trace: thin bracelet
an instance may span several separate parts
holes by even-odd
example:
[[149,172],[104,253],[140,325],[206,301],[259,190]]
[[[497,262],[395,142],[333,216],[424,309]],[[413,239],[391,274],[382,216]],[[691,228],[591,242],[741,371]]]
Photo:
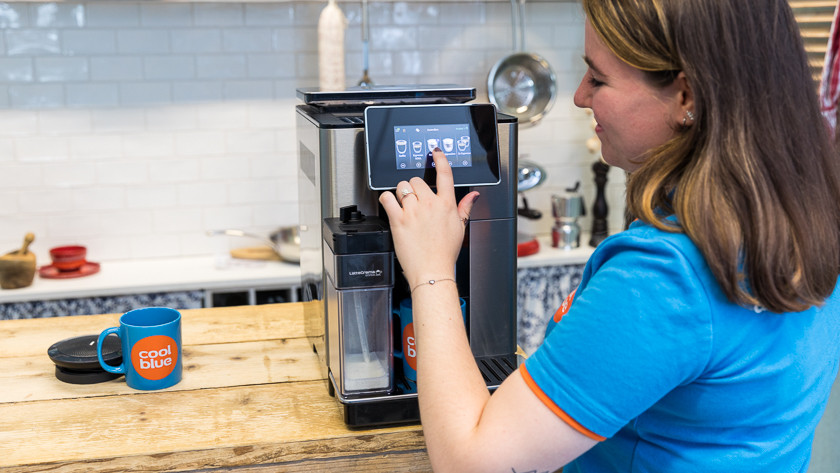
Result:
[[418,288],[421,286],[426,285],[432,285],[432,286],[439,282],[444,281],[449,281],[456,282],[455,279],[451,278],[442,278],[435,280],[436,279],[431,279],[427,281],[418,284],[413,288],[411,288],[410,292],[412,293]]

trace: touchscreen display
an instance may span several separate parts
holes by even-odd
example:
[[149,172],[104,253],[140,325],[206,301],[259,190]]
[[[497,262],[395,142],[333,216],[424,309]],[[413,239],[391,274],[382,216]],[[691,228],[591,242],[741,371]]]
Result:
[[452,167],[470,167],[472,163],[472,154],[470,145],[471,137],[470,125],[465,123],[457,124],[417,124],[394,127],[394,139],[396,163],[396,169],[421,168],[434,164],[431,158],[434,148],[440,148],[447,157]]
[[498,146],[496,111],[492,104],[437,104],[429,105],[373,106],[365,108],[365,140],[370,188],[378,190],[394,189],[399,182],[420,176],[431,186],[436,185],[436,174],[431,152],[439,147],[446,156],[453,170],[454,185],[459,186],[479,186],[494,185],[500,182],[500,160]]

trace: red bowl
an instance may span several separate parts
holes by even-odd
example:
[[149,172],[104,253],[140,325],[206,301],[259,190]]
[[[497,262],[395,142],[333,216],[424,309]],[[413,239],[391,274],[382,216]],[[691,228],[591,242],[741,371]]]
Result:
[[75,271],[82,267],[86,261],[86,247],[82,246],[63,246],[50,249],[49,253],[52,260],[52,264],[60,271]]

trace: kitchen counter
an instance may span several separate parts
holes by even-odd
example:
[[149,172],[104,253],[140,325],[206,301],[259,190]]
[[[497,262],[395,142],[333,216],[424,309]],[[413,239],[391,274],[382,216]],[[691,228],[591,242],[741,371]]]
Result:
[[104,296],[192,290],[247,288],[271,288],[296,286],[300,284],[300,269],[298,265],[282,262],[233,259],[223,268],[215,268],[215,259],[211,256],[102,262],[99,273],[84,277],[65,279],[45,279],[36,274],[33,284],[25,288],[0,291],[0,303],[85,297],[99,297]]
[[568,250],[555,248],[551,246],[551,236],[541,236],[537,238],[540,246],[539,250],[536,254],[527,256],[519,257],[517,264],[518,268],[527,268],[553,266],[561,266],[585,264],[594,251],[594,248],[588,246],[589,234],[581,235],[581,247]]
[[431,471],[419,424],[368,430],[350,430],[345,426],[339,403],[328,395],[327,385],[303,328],[302,302],[270,305],[188,310],[182,311],[184,380],[165,390],[145,392],[129,389],[122,378],[95,385],[72,385],[57,381],[47,350],[52,343],[70,337],[97,333],[118,323],[119,314],[67,317],[59,325],[54,319],[0,320],[0,387],[0,420],[0,472],[60,471],[64,472],[143,471],[205,471],[209,469],[255,472],[304,472],[317,471],[412,472]]
[[[300,282],[300,269],[298,265],[283,262],[230,259],[226,268],[216,268],[213,256],[102,262],[100,272],[90,276],[68,279],[45,279],[37,275],[31,287],[0,291],[0,304],[5,303],[119,295],[192,290],[237,289],[266,289],[298,286]],[[583,243],[580,248],[569,250],[552,248],[550,236],[538,237],[540,248],[538,253],[518,258],[518,268],[525,268],[582,264],[587,261],[593,250],[586,243],[588,234],[581,237]]]

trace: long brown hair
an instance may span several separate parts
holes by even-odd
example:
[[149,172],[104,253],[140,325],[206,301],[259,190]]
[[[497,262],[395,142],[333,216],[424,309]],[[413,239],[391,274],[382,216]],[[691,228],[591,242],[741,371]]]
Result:
[[[645,71],[652,84],[667,84],[682,70],[694,94],[694,124],[680,128],[675,138],[644,155],[642,165],[627,178],[627,204],[632,215],[666,231],[684,231],[698,247],[729,300],[746,306],[757,305],[777,313],[799,311],[821,303],[835,288],[840,267],[840,164],[821,114],[798,27],[786,0],[583,0],[584,10],[595,31],[615,55],[634,67]],[[675,213],[678,225],[664,218]]]

